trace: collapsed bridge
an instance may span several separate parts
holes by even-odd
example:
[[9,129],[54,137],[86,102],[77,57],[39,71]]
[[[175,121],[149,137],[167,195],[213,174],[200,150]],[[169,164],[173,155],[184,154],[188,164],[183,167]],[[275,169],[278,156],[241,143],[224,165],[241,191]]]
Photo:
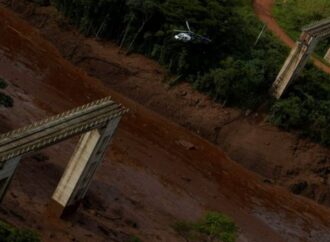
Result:
[[310,25],[303,28],[302,33],[299,40],[297,41],[295,47],[291,51],[276,79],[272,86],[271,93],[275,98],[280,99],[283,94],[292,81],[297,78],[303,69],[311,55],[320,41],[326,38],[330,37],[330,19],[326,19],[319,22]]
[[88,190],[89,185],[96,170],[102,160],[107,147],[113,136],[119,122],[123,114],[127,112],[127,109],[111,100],[111,98],[107,97],[44,120],[23,128],[0,135],[0,198],[3,198],[14,175],[16,169],[22,157],[27,154],[55,144],[77,135],[82,135],[76,148],[54,193],[52,197],[52,203],[57,209],[57,215],[61,216],[76,209]]

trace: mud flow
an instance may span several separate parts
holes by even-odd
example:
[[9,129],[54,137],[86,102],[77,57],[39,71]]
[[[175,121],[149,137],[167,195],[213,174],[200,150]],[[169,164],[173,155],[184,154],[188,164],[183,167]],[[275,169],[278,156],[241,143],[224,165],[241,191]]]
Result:
[[[283,133],[264,122],[262,116],[246,115],[237,110],[224,108],[192,90],[185,83],[170,90],[163,82],[164,71],[153,62],[137,55],[127,57],[118,53],[117,47],[112,44],[84,38],[73,29],[59,20],[58,13],[52,8],[37,8],[23,1],[11,1],[11,7],[21,14],[14,13],[2,4],[0,8],[0,75],[10,84],[6,91],[14,100],[14,107],[10,109],[1,108],[1,132],[26,125],[49,116],[109,95],[130,109],[130,113],[123,118],[113,141],[82,205],[74,216],[63,221],[49,216],[49,206],[50,199],[77,141],[77,137],[23,159],[0,209],[0,218],[16,226],[29,227],[38,231],[44,241],[128,241],[134,235],[145,241],[185,241],[176,234],[171,225],[180,220],[197,220],[207,211],[220,211],[232,217],[240,229],[239,241],[305,241],[326,242],[330,240],[330,212],[328,208],[301,196],[295,196],[277,183],[288,187],[292,180],[289,176],[316,179],[309,167],[313,159],[319,159],[320,167],[328,165],[328,150],[297,139],[294,135]],[[252,172],[230,158],[234,159],[246,167],[259,173]],[[231,158],[218,147],[224,147]],[[309,153],[309,160],[300,158]],[[157,110],[162,116],[148,109]],[[213,144],[200,136],[209,139]],[[286,174],[291,169],[293,173]],[[87,72],[95,77],[88,76]]]

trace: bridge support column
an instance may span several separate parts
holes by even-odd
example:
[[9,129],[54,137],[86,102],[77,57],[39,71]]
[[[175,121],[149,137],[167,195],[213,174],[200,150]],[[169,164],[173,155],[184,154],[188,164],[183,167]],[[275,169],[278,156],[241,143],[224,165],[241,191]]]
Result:
[[17,167],[20,161],[21,157],[18,157],[5,161],[3,166],[0,171],[0,201],[2,201],[8,188],[15,173]]
[[110,142],[120,120],[120,117],[110,121],[104,129],[100,130],[98,129],[90,131],[82,136],[57,187],[52,197],[52,201],[50,207],[52,215],[59,217],[63,217],[72,213],[78,208],[81,201],[84,197],[86,193],[97,168],[100,164],[102,160],[107,147]]
[[330,63],[330,48],[329,48],[326,53],[324,57],[325,60],[329,63]]
[[291,51],[276,79],[272,86],[271,93],[276,99],[280,99],[282,95],[291,83],[300,73],[306,64],[309,58],[316,46],[319,40],[304,33],[300,36],[300,41],[297,42],[295,46]]

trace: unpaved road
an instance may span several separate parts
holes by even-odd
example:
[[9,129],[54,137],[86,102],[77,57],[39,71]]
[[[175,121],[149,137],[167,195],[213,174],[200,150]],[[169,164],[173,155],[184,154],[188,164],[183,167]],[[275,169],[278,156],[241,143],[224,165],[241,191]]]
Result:
[[[75,139],[42,151],[49,156],[49,160],[38,161],[32,157],[24,159],[18,170],[12,185],[1,207],[0,217],[16,225],[32,227],[40,232],[44,241],[124,241],[128,234],[137,234],[145,241],[184,241],[175,235],[170,225],[178,219],[196,219],[206,210],[214,210],[221,211],[233,217],[240,228],[240,242],[253,241],[305,241],[328,242],[330,233],[330,210],[301,197],[294,196],[283,189],[263,182],[262,178],[242,168],[225,156],[223,152],[213,145],[182,128],[109,89],[96,79],[91,78],[64,60],[53,46],[42,38],[39,33],[12,13],[0,8],[0,65],[1,76],[10,82],[9,92],[15,99],[15,107],[11,109],[1,108],[1,126],[3,130],[18,127],[78,105],[109,95],[130,108],[131,112],[122,121],[115,139],[90,189],[87,204],[70,220],[60,220],[52,219],[47,216],[47,204],[66,163],[74,147]],[[190,142],[194,148],[189,150],[181,143]]]
[[[281,41],[291,48],[293,48],[296,42],[292,40],[283,29],[277,22],[275,18],[272,15],[272,10],[275,0],[253,0],[253,5],[256,15],[267,25],[268,29],[274,33]],[[314,57],[312,57],[313,62],[315,66],[316,66],[321,70],[329,74],[330,74],[330,67],[323,63],[321,61]]]

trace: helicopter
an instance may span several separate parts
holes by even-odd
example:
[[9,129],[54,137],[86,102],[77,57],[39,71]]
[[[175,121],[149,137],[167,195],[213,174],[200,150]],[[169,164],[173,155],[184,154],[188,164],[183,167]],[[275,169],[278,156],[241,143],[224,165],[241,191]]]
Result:
[[199,42],[207,44],[212,42],[212,40],[208,38],[201,35],[199,35],[191,31],[190,26],[188,21],[186,21],[186,24],[187,30],[174,30],[174,32],[179,32],[174,37],[175,40],[180,41],[185,43],[192,42]]

